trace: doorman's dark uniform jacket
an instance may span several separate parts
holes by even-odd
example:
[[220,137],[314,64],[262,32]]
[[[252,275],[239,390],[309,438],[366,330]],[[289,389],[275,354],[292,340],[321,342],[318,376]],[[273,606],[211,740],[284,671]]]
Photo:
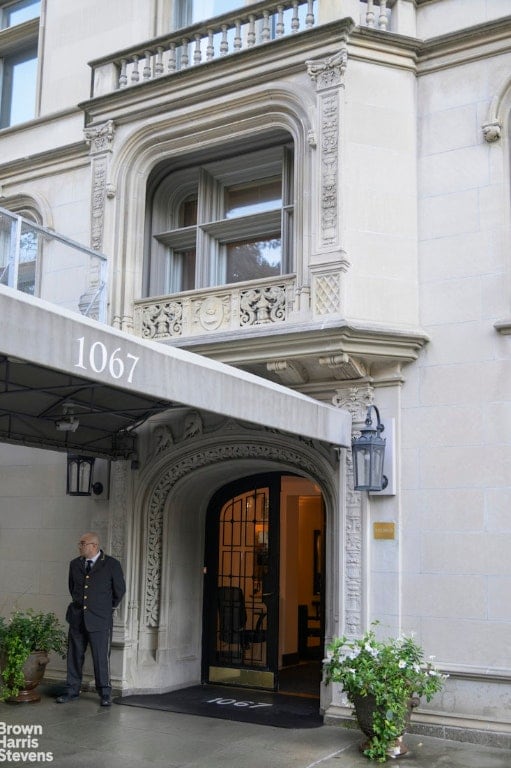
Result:
[[109,660],[113,619],[113,610],[118,606],[126,591],[125,582],[120,562],[102,551],[87,575],[83,556],[70,561],[69,574],[69,589],[72,599],[66,613],[66,618],[69,624],[67,664],[67,683],[68,695],[74,697],[79,695],[86,649],[90,645],[94,669],[96,688],[101,697],[109,698],[111,691]]
[[73,601],[67,608],[66,619],[72,627],[80,627],[82,618],[88,633],[108,629],[112,623],[112,611],[119,605],[126,591],[125,582],[121,566],[118,560],[106,554],[101,550],[100,555],[90,573],[86,576],[84,559],[80,557],[74,559],[70,562],[69,575],[69,591]]

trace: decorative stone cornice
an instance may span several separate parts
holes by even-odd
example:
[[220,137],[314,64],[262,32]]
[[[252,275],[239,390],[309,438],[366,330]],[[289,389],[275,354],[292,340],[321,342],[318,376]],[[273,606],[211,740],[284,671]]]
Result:
[[319,365],[328,367],[332,371],[335,378],[339,380],[356,379],[366,376],[366,367],[360,362],[355,360],[345,353],[318,358],[319,360]]
[[509,319],[501,320],[494,323],[494,328],[502,335],[511,335],[511,318]]
[[289,385],[296,385],[306,383],[309,379],[306,369],[299,362],[292,362],[288,360],[278,360],[276,361],[268,362],[266,366],[268,371],[275,373],[284,384]]

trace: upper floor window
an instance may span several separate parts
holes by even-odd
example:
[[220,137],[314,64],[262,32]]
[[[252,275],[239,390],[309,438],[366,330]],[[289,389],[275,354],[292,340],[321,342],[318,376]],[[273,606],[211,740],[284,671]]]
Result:
[[41,0],[15,0],[17,1],[7,3],[0,8],[0,27],[3,28],[14,26],[39,17],[41,5]]
[[218,16],[241,7],[247,4],[244,0],[182,0],[178,5],[178,12],[177,27],[184,27],[200,21]]
[[23,208],[16,208],[15,213],[24,218],[18,218],[9,216],[0,210],[0,284],[8,285],[31,295],[36,295],[38,290],[40,257],[42,242],[41,234],[30,225],[30,221],[40,223],[32,210],[27,210]]
[[293,206],[293,188],[292,146],[280,145],[175,171],[164,179],[155,193],[152,216],[152,238],[148,287],[148,295],[167,294],[282,275],[290,271]]
[[40,0],[18,0],[14,2],[0,4],[0,128],[11,126],[32,119],[35,115],[38,60],[37,40],[38,36],[38,22],[41,4]]

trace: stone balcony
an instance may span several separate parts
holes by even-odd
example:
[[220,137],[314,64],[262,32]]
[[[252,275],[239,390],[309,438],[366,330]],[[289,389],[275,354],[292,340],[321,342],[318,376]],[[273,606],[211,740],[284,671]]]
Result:
[[238,330],[256,326],[272,326],[283,323],[289,319],[295,304],[295,289],[296,281],[293,274],[277,278],[270,278],[251,283],[242,283],[167,296],[139,300],[134,303],[134,333],[143,338],[155,340],[176,339]]
[[185,70],[283,39],[311,29],[325,23],[351,17],[357,25],[384,32],[409,32],[409,28],[395,29],[396,24],[401,17],[396,13],[393,17],[393,8],[403,0],[341,0],[340,4],[335,3],[335,14],[330,3],[319,0],[265,0],[244,6],[235,11],[189,26],[141,43],[136,46],[90,62],[92,70],[92,86],[91,99],[103,96],[125,89],[154,81],[166,75],[173,75]]

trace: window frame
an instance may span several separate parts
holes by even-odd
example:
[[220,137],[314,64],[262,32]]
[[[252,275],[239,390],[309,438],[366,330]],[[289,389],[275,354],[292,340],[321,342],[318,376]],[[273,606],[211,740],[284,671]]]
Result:
[[[0,30],[2,30],[19,26],[27,21],[32,21],[40,18],[41,14],[43,0],[3,0],[0,4]],[[28,7],[39,5],[39,13],[32,17],[23,21],[16,23],[5,24],[4,21],[6,17],[6,11],[11,8],[17,5],[22,5],[24,2],[27,8]]]
[[[34,107],[32,120],[37,117],[39,110],[39,91],[40,69],[39,44],[40,16],[22,23],[0,29],[0,130],[13,127],[22,123],[11,123],[12,101],[12,91],[7,95],[5,81],[5,63],[21,57],[31,50],[35,52],[36,68],[36,76],[34,86]],[[0,1],[0,13],[7,4]]]
[[[41,292],[43,245],[43,238],[42,233],[36,229],[32,230],[36,238],[34,259],[24,260],[19,258],[22,249],[18,252],[16,285],[10,286],[29,295],[40,296]],[[26,227],[30,230],[33,223],[37,227],[42,227],[42,219],[37,209],[22,202],[9,204],[6,210],[22,219],[12,223],[9,238],[13,237],[12,227],[21,226],[21,230]],[[3,278],[9,274],[10,263],[8,258],[7,263],[0,263],[0,284],[11,285],[12,280]],[[31,282],[33,289],[28,291],[22,287],[26,282],[22,275],[30,272],[33,276]],[[20,234],[22,239],[24,234],[22,230]]]
[[[225,278],[227,246],[253,238],[281,239],[280,276],[289,274],[292,256],[294,196],[293,188],[294,170],[294,153],[291,139],[262,149],[248,150],[235,156],[190,166],[168,174],[154,194],[149,265],[147,280],[147,296],[168,295],[231,285]],[[226,217],[224,210],[225,190],[230,187],[276,178],[281,178],[281,199],[276,206],[264,211]],[[171,277],[179,272],[172,267],[173,252],[195,251],[195,282],[193,286],[177,286]],[[178,220],[180,205],[196,191],[197,197],[197,221],[193,226],[180,227]],[[233,283],[254,282],[253,278]]]

